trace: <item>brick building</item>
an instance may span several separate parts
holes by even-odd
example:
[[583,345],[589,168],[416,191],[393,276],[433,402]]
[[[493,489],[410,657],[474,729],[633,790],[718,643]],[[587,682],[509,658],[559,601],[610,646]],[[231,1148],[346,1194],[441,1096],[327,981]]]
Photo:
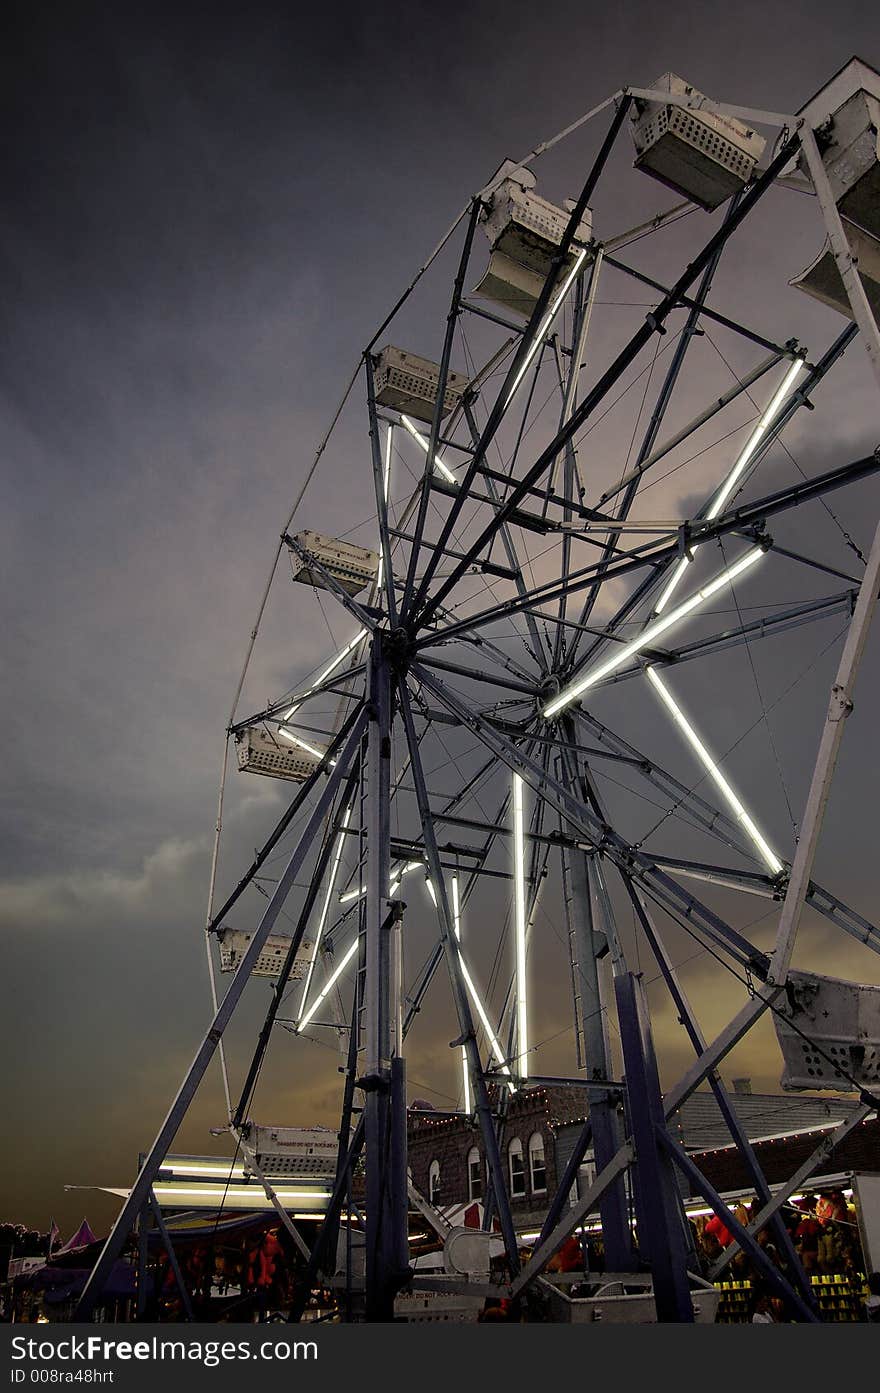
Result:
[[[514,1220],[521,1229],[541,1222],[588,1113],[588,1094],[576,1085],[524,1088],[509,1099],[501,1149],[511,1192]],[[770,1184],[785,1181],[810,1156],[825,1136],[859,1108],[857,1099],[792,1094],[754,1095],[745,1080],[729,1095]],[[482,1199],[486,1189],[486,1162],[479,1129],[461,1115],[447,1115],[419,1102],[409,1114],[409,1163],[413,1181],[425,1196],[441,1207]],[[749,1173],[730,1136],[713,1096],[708,1090],[693,1093],[672,1120],[671,1130],[714,1186],[723,1193],[751,1189]],[[875,1117],[857,1126],[823,1164],[821,1173],[880,1172],[880,1122]],[[579,1175],[580,1190],[594,1177],[590,1153]]]
[[[501,1146],[512,1202],[513,1215],[518,1226],[541,1220],[556,1186],[560,1169],[557,1158],[556,1130],[570,1119],[583,1114],[587,1106],[587,1091],[574,1086],[539,1086],[520,1090],[509,1099]],[[409,1111],[409,1165],[413,1181],[423,1194],[440,1207],[484,1198],[486,1190],[486,1160],[479,1128],[465,1118],[436,1111],[419,1103]]]

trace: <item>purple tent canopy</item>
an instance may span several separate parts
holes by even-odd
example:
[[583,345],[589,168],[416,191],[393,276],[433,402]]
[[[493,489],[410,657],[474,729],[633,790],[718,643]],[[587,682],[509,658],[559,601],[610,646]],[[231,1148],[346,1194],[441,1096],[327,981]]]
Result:
[[78,1230],[66,1243],[52,1253],[53,1258],[63,1254],[69,1253],[89,1246],[98,1241],[87,1220],[84,1218]]

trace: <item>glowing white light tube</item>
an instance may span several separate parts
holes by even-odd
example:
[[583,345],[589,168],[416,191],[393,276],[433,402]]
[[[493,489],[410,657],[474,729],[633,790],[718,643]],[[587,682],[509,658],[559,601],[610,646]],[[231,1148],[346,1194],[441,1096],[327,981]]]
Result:
[[514,863],[514,917],[515,939],[515,999],[518,1071],[520,1078],[526,1079],[528,1071],[528,1035],[526,957],[526,923],[527,917],[525,883],[524,786],[522,777],[514,772],[513,777]]
[[722,773],[718,764],[702,741],[654,667],[649,665],[647,672],[649,679],[680,730],[754,846],[757,853],[772,875],[778,875],[784,865],[775,854],[740,800],[734,789]]
[[338,834],[328,883],[323,904],[300,1002],[300,1016],[304,1010],[323,933],[327,919],[345,839],[345,833],[353,808],[353,802],[345,812],[341,829]]
[[[254,1187],[231,1187],[227,1190],[222,1186],[208,1187],[176,1186],[158,1182],[153,1187],[157,1198],[190,1197],[217,1197],[222,1201],[226,1195],[254,1195]],[[316,1199],[329,1199],[332,1193],[324,1190],[302,1191],[275,1189],[276,1197],[283,1202],[288,1201],[306,1201]]]
[[[805,366],[803,360],[799,357],[790,366],[772,399],[759,419],[746,444],[714,498],[706,515],[708,520],[714,520],[721,512],[745,470],[753,457],[760,442],[775,419],[789,391]],[[661,613],[673,595],[698,548],[695,545],[690,556],[682,557],[674,569],[671,577],[655,605],[655,613]]]
[[355,636],[336,656],[332,661],[316,679],[314,684],[298,698],[296,704],[290,707],[283,718],[286,722],[296,710],[303,700],[334,672],[341,663],[358,645],[365,636],[367,631],[361,628]]
[[574,280],[582,265],[587,253],[587,248],[582,248],[576,257],[573,265],[556,297],[548,309],[516,376],[504,405],[505,412],[509,406],[526,372],[545,337]]
[[423,867],[424,863],[420,861],[413,861],[406,864],[392,876],[389,887],[389,898],[393,897],[399,888],[403,877],[419,867]]
[[[389,496],[390,474],[393,437],[393,425],[389,423],[387,428],[383,478],[383,491],[384,501],[387,507]],[[380,539],[379,554],[379,559],[377,571],[376,586],[377,591],[381,590],[384,572],[384,558]]]
[[543,709],[542,714],[547,720],[569,705],[594,684],[614,672],[640,651],[651,646],[655,639],[678,623],[721,589],[756,563],[764,554],[760,546],[749,550],[734,563],[724,569],[713,579],[667,614],[654,620],[632,641],[622,645],[585,675],[565,689]]
[[340,904],[354,901],[366,893],[365,887],[361,886],[356,889],[342,893],[339,897]]
[[159,1168],[163,1171],[170,1171],[174,1176],[183,1177],[190,1175],[199,1176],[208,1178],[215,1177],[219,1180],[236,1179],[244,1180],[246,1174],[244,1165],[235,1166],[230,1164],[224,1165],[194,1164],[183,1162],[172,1163],[167,1161]]
[[[473,1005],[478,1014],[492,1052],[501,1068],[502,1073],[509,1076],[510,1070],[506,1062],[505,1056],[490,1023],[484,1007],[468,970],[463,954],[459,948],[459,960],[465,985]],[[426,881],[427,889],[434,904],[437,908],[437,898],[431,881],[428,877]],[[511,1082],[509,1086],[511,1093],[516,1090]]]
[[[421,447],[423,451],[427,456],[429,440],[417,429],[409,417],[401,413],[400,419],[405,428]],[[457,484],[458,480],[456,476],[447,466],[438,452],[436,452],[433,461],[434,466],[449,483]]]
[[311,745],[300,737],[287,730],[283,726],[278,726],[278,734],[282,736],[295,745],[320,759],[322,759],[326,752],[321,750],[317,747]]
[[386,437],[386,446],[384,463],[383,484],[383,494],[386,505],[389,498],[390,479],[393,439],[393,425],[389,422]]
[[317,1010],[353,957],[357,950],[358,940],[357,935],[354,940],[307,1012],[297,1023],[295,1027],[295,1033],[300,1033],[313,1017]]
[[[461,1046],[461,1053],[463,1092],[463,1108],[466,1113],[470,1113],[472,1109],[468,1063],[466,1046]],[[457,873],[452,880],[453,924],[456,941],[460,944],[461,940],[461,925],[459,883]]]
[[[413,870],[425,864],[420,861],[414,861],[408,863],[401,869],[393,874],[389,887],[389,898],[393,897],[400,885],[402,878]],[[358,888],[344,893],[339,896],[339,903],[349,903],[359,898],[365,894],[366,890],[364,886],[359,886]]]

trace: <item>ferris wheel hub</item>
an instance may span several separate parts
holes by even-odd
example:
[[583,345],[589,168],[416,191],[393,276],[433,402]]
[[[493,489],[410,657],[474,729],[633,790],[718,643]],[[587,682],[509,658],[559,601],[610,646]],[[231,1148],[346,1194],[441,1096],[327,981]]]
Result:
[[562,688],[562,682],[558,673],[550,673],[541,682],[538,689],[538,705],[540,710],[560,694]]
[[397,672],[405,671],[408,666],[413,653],[413,639],[408,629],[402,625],[382,633],[382,647],[384,656]]

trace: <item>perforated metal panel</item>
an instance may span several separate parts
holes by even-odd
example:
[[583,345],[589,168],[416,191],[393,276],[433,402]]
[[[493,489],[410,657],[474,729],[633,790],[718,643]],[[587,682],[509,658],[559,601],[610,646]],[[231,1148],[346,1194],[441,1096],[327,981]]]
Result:
[[[764,139],[742,123],[728,116],[697,108],[685,108],[674,103],[644,102],[638,104],[632,131],[637,153],[635,166],[708,210],[713,209],[750,181],[765,144]],[[707,100],[702,94],[675,74],[665,74],[651,86],[691,100]]]
[[320,762],[320,758],[262,727],[251,727],[236,736],[238,767],[240,771],[305,783]]
[[267,1176],[334,1179],[336,1169],[338,1142],[336,1133],[328,1129],[316,1128],[277,1127],[253,1125],[248,1138],[258,1164]]
[[[570,217],[569,213],[524,187],[514,176],[502,181],[493,192],[481,215],[482,226],[491,243],[490,267],[474,292],[525,317],[530,315],[553,264]],[[571,264],[580,246],[588,243],[592,235],[592,213],[587,209],[579,225],[574,247],[556,276],[560,279]]]
[[[402,412],[428,423],[432,421],[439,384],[439,365],[431,361],[388,344],[379,354],[375,375],[376,403]],[[449,370],[441,414],[445,417],[457,406],[468,383],[467,375]]]
[[[294,537],[300,546],[314,557],[319,564],[349,595],[354,596],[364,589],[376,576],[378,567],[378,553],[343,540],[327,537],[310,530],[305,530]],[[293,576],[294,581],[325,589],[330,588],[322,575],[307,562],[303,562]]]
[[880,988],[802,972],[791,972],[787,984],[788,1000],[783,1018],[774,1014],[774,1021],[785,1064],[781,1085],[786,1089],[831,1089],[843,1092],[851,1091],[860,1086],[880,1083]]
[[[219,951],[221,972],[235,972],[252,940],[252,932],[225,927],[218,934]],[[281,935],[270,935],[257,959],[251,975],[277,978],[286,959],[290,946],[290,939]],[[311,955],[312,943],[304,940],[301,944],[294,961],[289,980],[300,980],[305,977]]]
[[[523,188],[512,178],[503,182],[493,194],[490,203],[482,215],[481,221],[494,250],[502,250],[514,259],[546,276],[552,259],[568,225],[570,213],[532,192]],[[575,240],[578,245],[585,245],[592,237],[592,214],[588,208],[580,222]]]

